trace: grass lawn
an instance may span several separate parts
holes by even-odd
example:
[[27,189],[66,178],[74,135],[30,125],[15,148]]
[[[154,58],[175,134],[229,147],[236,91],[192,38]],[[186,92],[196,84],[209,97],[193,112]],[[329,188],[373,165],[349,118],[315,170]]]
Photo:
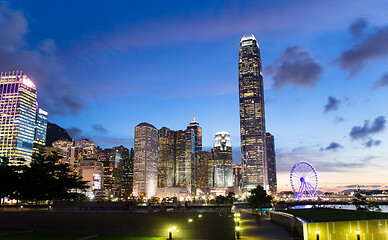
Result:
[[[3,240],[52,240],[70,240],[81,239],[86,236],[85,235],[73,234],[58,234],[40,233],[24,233],[20,234],[16,234],[7,236],[1,236],[0,239]],[[10,232],[12,231],[7,231]]]
[[288,213],[299,217],[309,222],[322,222],[339,221],[360,220],[383,219],[388,219],[388,213],[383,213],[362,211],[338,209],[320,208],[315,209],[301,209],[283,210],[282,212]]

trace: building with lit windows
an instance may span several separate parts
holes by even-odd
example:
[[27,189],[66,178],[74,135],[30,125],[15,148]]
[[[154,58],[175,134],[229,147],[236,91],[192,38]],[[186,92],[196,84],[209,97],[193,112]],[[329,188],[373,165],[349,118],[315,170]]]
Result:
[[2,72],[0,82],[1,95],[0,104],[0,112],[1,116],[0,121],[0,156],[9,157],[11,163],[16,161],[19,158],[24,158],[28,165],[31,161],[31,156],[33,152],[37,106],[37,90],[33,82],[21,71],[14,72]]
[[233,186],[236,186],[241,187],[242,183],[242,169],[241,164],[233,164]]
[[95,192],[101,190],[103,185],[103,164],[95,159],[89,159],[79,162],[78,175],[82,176],[83,180],[87,182],[87,186],[91,187],[87,190],[87,193],[88,197],[93,198],[95,197]]
[[176,131],[176,187],[186,187],[188,192],[191,193],[195,187],[196,173],[195,175],[196,170],[195,159],[195,145],[194,140],[195,142],[194,132],[190,129],[184,131],[182,130]]
[[39,108],[36,114],[35,134],[34,139],[33,152],[35,153],[39,153],[43,154],[45,152],[45,148],[47,129],[47,119],[48,113],[42,109],[40,108]]
[[266,146],[266,133],[265,122],[264,99],[263,83],[262,66],[259,46],[256,39],[253,35],[242,36],[239,51],[239,93],[240,115],[241,152],[243,176],[243,184],[244,188],[249,190],[259,185],[263,186],[268,191],[267,169]]
[[187,127],[187,130],[191,130],[193,132],[194,138],[194,151],[193,166],[192,166],[194,170],[193,173],[192,180],[194,185],[192,186],[195,187],[195,180],[198,173],[197,171],[198,167],[198,163],[199,159],[198,160],[198,155],[202,150],[202,129],[198,122],[195,119],[195,112],[194,115],[193,121],[191,121]]
[[269,133],[266,133],[266,137],[267,157],[268,176],[268,180],[269,188],[270,193],[275,194],[277,193],[277,184],[276,165],[275,145],[274,142],[274,136]]
[[176,151],[175,142],[176,132],[165,127],[162,127],[158,132],[158,151],[159,155],[158,162],[158,187],[160,188],[171,187],[175,187],[175,179]]
[[213,156],[212,167],[211,165],[213,179],[212,180],[212,187],[229,187],[233,186],[233,171],[232,150],[230,134],[224,131],[216,132],[215,136],[213,152]]
[[211,167],[210,167],[213,161],[213,154],[214,153],[210,152],[203,151],[198,154],[198,168],[197,173],[198,171],[197,178],[197,183],[196,181],[197,188],[207,188],[210,186],[211,172]]
[[141,123],[135,127],[134,151],[133,190],[133,196],[142,196],[151,197],[156,195],[158,176],[158,131],[153,125],[146,123]]

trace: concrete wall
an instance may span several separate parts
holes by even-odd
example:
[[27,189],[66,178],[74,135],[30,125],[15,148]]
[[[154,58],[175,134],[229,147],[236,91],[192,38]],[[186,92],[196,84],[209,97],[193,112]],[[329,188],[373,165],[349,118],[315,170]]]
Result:
[[[293,215],[281,212],[271,211],[270,212],[270,217],[271,221],[273,221],[284,226],[290,230],[291,232],[291,227],[293,219]],[[297,229],[298,236],[303,237],[303,224],[307,222],[300,218],[297,218],[297,225],[296,229]]]
[[[173,232],[173,237],[180,238],[205,239],[234,239],[234,222],[231,213],[191,213],[187,212],[183,213],[168,212],[164,213],[144,213],[122,212],[66,212],[44,211],[36,212],[32,211],[16,212],[10,212],[2,211],[0,214],[0,224],[1,228],[14,229],[23,229],[34,230],[40,232],[89,234],[114,235],[152,237],[168,237],[168,227],[176,226],[179,232]],[[188,222],[189,217],[194,221]],[[197,216],[201,214],[201,219]]]
[[388,240],[388,220],[366,220],[362,221],[353,221],[333,222],[311,223],[304,223],[304,240],[316,240],[316,231],[320,231],[320,239],[325,239],[332,240],[339,239],[348,240],[357,239],[356,231],[360,231],[360,240]]

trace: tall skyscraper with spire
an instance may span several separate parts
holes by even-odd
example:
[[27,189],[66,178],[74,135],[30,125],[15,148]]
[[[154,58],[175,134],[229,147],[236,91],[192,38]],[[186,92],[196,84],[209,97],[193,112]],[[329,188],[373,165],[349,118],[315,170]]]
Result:
[[266,134],[265,121],[264,102],[263,85],[262,66],[259,46],[255,37],[252,34],[243,36],[240,42],[239,55],[239,93],[240,115],[241,152],[243,175],[243,184],[246,189],[251,189],[259,185],[263,186],[266,190],[268,189],[266,147]]
[[195,114],[194,112],[193,122],[192,120],[188,126],[186,131],[190,131],[193,133],[194,137],[194,156],[191,168],[192,170],[192,177],[191,182],[192,187],[196,187],[196,181],[198,173],[198,169],[199,153],[202,152],[202,129],[198,122],[195,119]]

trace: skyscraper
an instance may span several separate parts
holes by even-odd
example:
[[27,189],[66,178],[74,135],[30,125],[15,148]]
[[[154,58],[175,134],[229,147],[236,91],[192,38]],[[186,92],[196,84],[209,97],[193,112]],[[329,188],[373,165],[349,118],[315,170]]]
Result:
[[39,153],[43,154],[45,150],[46,137],[47,129],[47,117],[48,113],[47,112],[40,108],[39,108],[36,114],[35,134],[34,138],[34,142],[33,149],[34,153]]
[[213,155],[214,157],[212,166],[213,176],[213,187],[228,187],[233,186],[233,173],[232,150],[230,134],[228,132],[222,131],[215,134],[214,146],[213,151],[214,151]]
[[194,164],[195,158],[195,139],[193,131],[190,129],[184,131],[182,130],[176,131],[176,137],[175,141],[176,147],[176,187],[186,187],[188,192],[192,192],[193,188],[195,187],[196,175],[196,169]]
[[37,90],[33,82],[21,71],[15,72],[2,72],[1,75],[0,86],[1,90],[0,109],[1,118],[0,119],[0,156],[4,156],[9,157],[11,162],[13,162],[18,158],[24,158],[28,164],[31,160],[31,156],[33,151],[37,105]]
[[265,124],[264,100],[263,85],[262,66],[259,46],[254,35],[242,36],[240,44],[239,55],[239,92],[240,114],[241,153],[242,158],[243,178],[243,184],[246,189],[251,189],[260,184],[264,189],[268,189],[267,185],[266,133]]
[[191,130],[193,133],[194,139],[193,143],[194,145],[194,156],[192,164],[192,170],[193,168],[192,175],[192,184],[194,188],[195,186],[195,184],[198,172],[197,173],[198,167],[199,155],[198,155],[202,150],[202,129],[199,124],[195,119],[195,114],[194,112],[194,117],[193,119],[187,127],[187,130]]
[[274,136],[269,133],[266,133],[266,137],[267,157],[268,177],[269,190],[272,194],[276,194],[277,192],[277,185],[276,166],[276,158],[275,151]]
[[210,180],[212,176],[211,174],[211,170],[212,168],[210,167],[213,161],[213,154],[214,153],[210,152],[203,151],[198,154],[198,172],[196,184],[198,188],[208,188],[210,183],[209,179]]
[[135,127],[134,154],[134,160],[133,193],[134,196],[145,196],[150,197],[155,196],[157,187],[158,169],[158,131],[153,125],[146,123],[141,123]]
[[175,166],[176,157],[175,136],[175,132],[163,126],[158,132],[159,136],[158,141],[159,141],[158,150],[159,155],[158,164],[158,188],[169,187],[175,187],[175,173],[176,175]]

